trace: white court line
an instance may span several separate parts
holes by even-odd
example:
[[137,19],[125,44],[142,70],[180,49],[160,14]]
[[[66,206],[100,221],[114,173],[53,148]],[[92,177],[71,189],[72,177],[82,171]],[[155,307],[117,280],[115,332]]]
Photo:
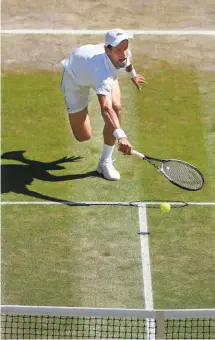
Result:
[[[145,203],[138,207],[139,221],[139,230],[141,249],[142,271],[144,298],[145,310],[154,310],[153,293],[152,283],[151,266],[150,262],[149,239],[149,235],[147,221],[147,209]],[[147,333],[147,339],[155,339],[155,319],[146,319]]]
[[[120,202],[110,202],[112,201],[106,202],[79,202],[63,201],[59,202],[49,201],[2,201],[1,200],[0,205],[58,205],[65,204],[73,206],[79,206],[108,205],[106,206],[113,205],[130,206],[134,206],[138,207],[143,205],[142,204],[146,205],[157,206],[165,202],[161,201],[156,201],[152,202],[148,201],[144,201]],[[215,206],[215,202],[177,202],[165,201],[167,202],[171,205],[179,206],[183,207],[183,203],[186,203],[187,205],[206,206]]]
[[[66,35],[104,35],[108,30],[109,29],[103,30],[81,29],[80,30],[72,29],[18,29],[14,28],[16,29],[1,29],[1,34],[37,34],[43,34]],[[125,30],[131,39],[134,35],[159,35],[182,36],[180,35],[194,36],[198,35],[203,36],[215,36],[215,30],[133,30],[125,29]]]
[[142,206],[138,207],[139,219],[139,230],[141,246],[142,269],[144,288],[145,309],[149,310],[154,309],[153,296],[152,290],[151,271],[150,261],[149,246],[149,235],[147,223],[146,206],[144,203]]
[[[1,34],[18,35],[26,35],[24,34],[33,35],[43,35],[47,34],[54,35],[104,35],[106,34],[108,30],[89,30],[85,29],[81,30],[69,29],[1,29]],[[127,33],[129,38],[133,38],[133,34],[131,30],[129,31],[128,29]]]

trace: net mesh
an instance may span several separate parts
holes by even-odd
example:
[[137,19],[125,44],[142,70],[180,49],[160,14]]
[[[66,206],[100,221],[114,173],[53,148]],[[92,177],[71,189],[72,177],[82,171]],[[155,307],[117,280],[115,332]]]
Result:
[[[59,316],[40,315],[36,316],[30,315],[19,315],[7,314],[1,316],[1,339],[155,339],[157,331],[157,322],[153,319],[145,319],[125,317],[91,317]],[[164,323],[164,333],[166,339],[215,339],[215,316],[208,318],[192,318],[166,319]]]
[[2,339],[79,339],[144,339],[146,335],[146,326],[144,320],[128,318],[94,317],[82,317],[44,316],[14,315],[7,315],[2,317]]
[[185,319],[178,319],[166,320],[166,338],[169,339],[215,339],[215,318],[187,318]]
[[196,168],[185,162],[176,160],[171,160],[162,164],[162,169],[166,176],[175,183],[180,186],[182,186],[191,190],[196,190],[200,189],[203,185],[204,181],[202,176]]

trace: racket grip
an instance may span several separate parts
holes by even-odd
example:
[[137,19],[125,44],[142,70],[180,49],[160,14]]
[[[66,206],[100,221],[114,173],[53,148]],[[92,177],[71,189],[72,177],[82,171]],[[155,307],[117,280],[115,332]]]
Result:
[[135,150],[132,150],[132,154],[133,154],[142,159],[145,158],[144,154],[141,153]]

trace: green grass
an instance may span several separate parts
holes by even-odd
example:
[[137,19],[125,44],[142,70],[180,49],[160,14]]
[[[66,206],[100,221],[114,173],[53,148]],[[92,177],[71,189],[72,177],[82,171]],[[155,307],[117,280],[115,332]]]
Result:
[[[61,77],[60,73],[39,71],[31,73],[6,73],[3,82],[2,152],[12,152],[2,162],[3,183],[4,193],[2,199],[9,201],[61,200],[78,201],[121,201],[154,200],[214,201],[214,158],[210,155],[214,145],[210,106],[213,96],[211,82],[213,74],[198,72],[194,69],[159,61],[144,71],[148,83],[139,94],[124,76],[121,80],[124,115],[123,126],[136,150],[156,157],[181,158],[199,167],[205,175],[206,183],[203,190],[193,193],[184,191],[172,185],[149,165],[134,157],[125,157],[115,151],[116,165],[121,173],[121,180],[117,182],[107,182],[94,173],[102,147],[101,134],[103,123],[95,95],[90,108],[90,115],[94,132],[93,139],[85,143],[76,142],[70,132],[64,106],[63,97],[59,87]],[[2,303],[72,305],[114,307],[143,307],[140,253],[137,212],[136,208],[46,206],[2,206],[2,213],[2,299]],[[148,209],[153,277],[155,308],[203,308],[212,307],[214,264],[213,230],[214,208],[197,207],[172,210],[170,214],[164,214],[156,209]],[[205,80],[206,96],[201,87]],[[24,159],[20,155],[19,150],[25,150]],[[69,157],[82,157],[75,161]],[[58,161],[58,166],[49,163]],[[68,157],[66,163],[63,157]]]
[[[2,292],[3,303],[18,304],[47,305],[114,307],[133,306],[143,307],[144,303],[141,293],[141,267],[139,255],[137,214],[133,208],[127,211],[121,207],[109,207],[109,218],[104,223],[104,217],[107,213],[107,209],[100,207],[90,208],[58,206],[35,206],[26,208],[22,206],[5,206],[2,223],[6,227],[2,231],[2,241],[3,245],[2,254],[4,259],[2,273],[4,278]],[[122,213],[125,217],[123,230],[120,226]]]
[[161,215],[160,211],[156,209],[148,209],[148,221],[150,230],[152,234],[150,245],[152,263],[153,289],[155,293],[154,298],[154,303],[157,308],[187,308],[214,308],[213,297],[215,293],[214,279],[215,269],[214,271],[215,251],[214,253],[213,223],[215,216],[215,208],[202,206],[190,206],[177,209],[172,209],[171,213]]

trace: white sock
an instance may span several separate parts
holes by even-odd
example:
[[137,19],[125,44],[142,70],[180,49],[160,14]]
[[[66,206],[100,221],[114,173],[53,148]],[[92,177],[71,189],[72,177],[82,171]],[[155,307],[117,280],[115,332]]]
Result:
[[112,156],[115,145],[112,146],[104,144],[104,147],[103,152],[101,156],[101,160],[107,159],[108,158],[112,158]]

